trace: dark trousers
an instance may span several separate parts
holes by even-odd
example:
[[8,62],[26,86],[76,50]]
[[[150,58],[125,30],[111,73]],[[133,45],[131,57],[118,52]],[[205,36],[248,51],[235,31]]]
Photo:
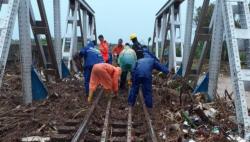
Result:
[[128,104],[132,106],[134,106],[139,92],[140,86],[142,87],[142,92],[144,97],[144,101],[146,105],[148,108],[152,108],[153,107],[152,90],[152,78],[150,79],[151,78],[139,77],[134,77],[132,83],[132,87],[129,94],[128,100]]
[[128,71],[122,71],[120,83],[120,89],[125,89],[127,77]]
[[84,81],[86,95],[88,95],[89,91],[89,84],[92,70],[93,66],[88,66],[90,67],[84,67],[84,73],[85,83]]

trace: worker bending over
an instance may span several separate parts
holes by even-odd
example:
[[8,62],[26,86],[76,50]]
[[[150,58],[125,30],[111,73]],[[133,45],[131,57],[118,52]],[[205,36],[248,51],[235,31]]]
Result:
[[85,80],[85,90],[87,97],[89,93],[89,84],[91,72],[94,65],[98,63],[103,63],[103,59],[101,54],[99,50],[96,48],[95,47],[95,42],[89,41],[89,42],[86,47],[81,49],[79,54],[80,58],[84,58],[84,65],[83,67],[84,71],[84,75],[83,73]]
[[128,103],[130,106],[134,106],[137,96],[139,92],[140,86],[142,86],[142,90],[144,98],[145,103],[148,108],[152,108],[153,107],[152,94],[152,73],[153,69],[155,69],[162,72],[166,74],[170,73],[169,72],[166,66],[161,65],[158,60],[157,60],[153,58],[142,58],[137,61],[134,68],[133,67],[132,78],[132,87],[130,91],[128,99]]
[[114,91],[112,92],[116,95],[118,95],[118,81],[120,77],[121,73],[121,69],[120,67],[116,67],[106,63],[102,63],[98,64],[95,64],[92,71],[91,75],[90,84],[90,90],[88,100],[88,102],[91,102],[93,97],[93,94],[96,89],[98,85],[100,85],[104,88],[105,92],[109,92]]
[[136,53],[137,57],[138,60],[144,57],[143,53],[143,49],[141,44],[138,42],[137,35],[135,34],[131,34],[130,39],[132,42],[133,43],[132,48]]
[[105,40],[103,35],[99,35],[98,38],[100,42],[99,48],[103,57],[105,63],[108,63],[109,57],[109,45],[107,41]]
[[122,69],[121,79],[120,84],[120,89],[125,89],[127,77],[128,72],[131,72],[133,68],[133,67],[135,64],[137,59],[135,51],[132,49],[131,49],[129,45],[126,45],[124,49],[120,54],[118,59],[118,63]]

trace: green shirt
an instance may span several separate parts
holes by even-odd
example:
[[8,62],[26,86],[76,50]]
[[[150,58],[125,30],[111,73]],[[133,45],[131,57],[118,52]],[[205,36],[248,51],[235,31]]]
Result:
[[133,67],[137,60],[137,57],[135,51],[128,46],[126,46],[120,54],[118,59],[118,63],[124,72],[125,71],[131,71]]

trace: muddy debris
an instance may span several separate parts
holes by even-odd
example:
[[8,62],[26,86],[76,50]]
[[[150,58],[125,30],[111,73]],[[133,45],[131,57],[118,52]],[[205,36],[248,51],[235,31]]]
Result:
[[64,123],[66,120],[71,119],[77,118],[82,119],[88,107],[85,96],[83,84],[83,80],[77,80],[73,78],[69,78],[66,80],[56,83],[46,83],[49,93],[48,98],[42,101],[33,102],[33,103],[29,105],[25,105],[22,103],[21,82],[20,72],[16,71],[13,66],[12,68],[7,68],[4,78],[3,85],[0,91],[0,106],[1,104],[0,113],[0,141],[11,142],[19,141],[23,138],[28,138],[32,136],[50,137],[54,133],[57,131],[57,127]]
[[230,99],[230,97],[218,98],[213,102],[209,103],[207,101],[206,94],[198,94],[192,95],[193,89],[187,83],[183,83],[186,79],[174,79],[167,82],[166,78],[159,77],[158,78],[156,74],[153,81],[154,99],[154,113],[152,116],[154,126],[157,133],[159,141],[168,142],[185,141],[189,142],[190,141],[200,142],[202,141],[211,142],[218,141],[223,142],[234,141],[238,138],[236,134],[237,134],[237,126],[235,122],[232,118],[232,116],[235,116],[234,105]]
[[[187,79],[179,78],[172,79],[170,80],[168,76],[160,76],[156,73],[153,78],[153,95],[154,107],[152,113],[152,121],[159,141],[163,142],[190,141],[196,141],[194,142],[205,141],[209,142],[216,141],[224,142],[231,141],[235,141],[241,139],[237,135],[237,128],[235,116],[235,109],[234,104],[231,98],[232,94],[228,93],[223,97],[218,98],[213,102],[208,103],[204,94],[200,94],[192,95],[193,88],[189,86]],[[29,105],[23,105],[22,100],[21,76],[17,66],[12,67],[8,67],[4,77],[3,86],[0,91],[0,141],[12,142],[19,141],[23,138],[28,138],[32,136],[39,136],[43,138],[47,138],[56,133],[58,127],[65,123],[68,119],[77,119],[82,120],[90,105],[86,101],[86,97],[84,91],[83,81],[81,75],[77,75],[59,82],[46,82],[47,89],[49,90],[49,94],[48,98],[42,101],[35,102]],[[127,107],[127,94],[123,100],[115,107],[119,107],[117,112],[112,114],[112,119],[121,119],[127,120],[127,115],[123,118],[121,114]],[[142,108],[138,107],[141,102],[138,101],[134,109],[134,113],[138,115],[133,119],[137,123],[141,121],[145,116],[142,112]],[[103,121],[104,116],[98,116],[94,117],[96,121]],[[147,129],[144,125],[140,131],[146,131]],[[96,110],[102,110],[99,105]]]

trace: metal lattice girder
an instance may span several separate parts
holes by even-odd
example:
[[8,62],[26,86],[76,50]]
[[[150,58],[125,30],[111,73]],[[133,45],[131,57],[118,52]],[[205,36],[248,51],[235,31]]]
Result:
[[[240,28],[245,29],[249,28],[248,27],[248,24],[244,13],[245,11],[243,10],[246,10],[241,7],[245,7],[243,5],[243,3],[239,3],[238,5],[233,7],[233,9],[234,7],[236,11],[233,12],[238,13],[239,17],[239,20],[238,20]],[[244,48],[243,48],[246,53],[246,58],[247,58],[246,62],[247,64],[247,68],[250,69],[250,40],[240,40],[244,42],[243,43]]]
[[94,16],[89,16],[89,25],[88,23],[89,27],[89,35],[90,33],[89,38],[92,40],[96,39],[94,40],[98,39],[96,37],[96,31],[95,18]]
[[0,0],[0,11],[1,9],[2,4],[7,4],[9,0]]
[[[34,39],[36,44],[36,48],[40,49],[39,50],[39,54],[41,56],[33,59],[38,60],[39,60],[40,63],[46,68],[47,68],[47,61],[43,47],[42,43],[41,42],[41,36],[37,34],[32,34],[34,35]],[[31,26],[34,25],[35,25],[35,17],[34,12],[32,6],[28,7],[30,8],[30,20]],[[31,1],[30,4],[31,6]]]
[[210,100],[214,100],[214,96],[216,95],[217,91],[217,85],[220,68],[221,58],[222,53],[223,37],[224,28],[223,21],[221,5],[221,1],[217,1],[215,7],[214,14],[215,16],[213,22],[213,32],[212,36],[211,47],[209,65],[209,87],[208,92],[209,98]]
[[[83,43],[80,45],[85,46],[87,43],[87,39],[96,39],[96,30],[94,12],[89,6],[86,2],[82,1],[73,0],[69,0],[70,4],[69,6],[66,26],[66,30],[63,41],[62,47],[62,51],[63,59],[67,66],[70,70],[75,70],[74,66],[72,66],[71,61],[73,57],[73,55],[77,53],[77,49],[78,43],[79,42]],[[77,28],[79,27],[80,29],[80,37],[78,37]]]
[[171,6],[175,4],[180,4],[185,0],[168,0],[166,4],[157,12],[156,17],[157,19],[161,17],[162,17],[163,14],[169,11]]
[[175,5],[171,6],[170,15],[170,40],[169,55],[169,69],[175,68],[176,66],[176,55],[175,57],[176,53],[176,36],[175,21],[175,6],[173,6]]
[[[36,20],[35,18],[32,10],[30,10],[31,12],[31,21],[30,19],[31,26],[35,39],[37,47],[40,48],[42,56],[43,56],[43,60],[45,67],[45,69],[52,70],[50,69],[54,70],[53,74],[58,78],[59,78],[59,74],[57,61],[56,57],[55,50],[52,40],[51,33],[50,31],[48,22],[45,9],[44,4],[42,0],[37,0],[38,8],[39,8],[39,12],[41,19],[42,20]],[[41,44],[39,40],[39,35],[45,35],[45,39],[47,44],[46,46],[41,48]],[[46,73],[50,73],[51,75],[51,71]]]
[[60,0],[53,0],[54,10],[54,35],[55,39],[54,44],[56,54],[56,58],[58,66],[58,68],[59,74],[61,79],[62,77],[62,62],[61,64],[62,58],[62,51],[61,47],[62,49],[61,42],[61,21],[60,12],[61,14],[60,9]]
[[216,15],[215,14],[217,13],[213,12],[213,15],[212,15],[208,29],[208,36],[207,34],[208,38],[206,40],[205,38],[204,44],[202,48],[202,51],[197,65],[196,70],[196,76],[195,74],[196,78],[193,81],[194,84],[197,84],[198,78],[198,77],[201,73],[202,68],[204,64],[204,61],[208,54],[209,54],[208,52],[211,46],[211,40],[210,35],[211,37],[212,29],[214,24],[214,20]]
[[170,12],[166,15],[167,14],[163,14],[167,16],[162,17],[166,19],[162,19],[162,21],[165,21],[167,26],[166,29],[165,33],[163,30],[164,28],[165,30],[164,26],[162,27],[160,33],[161,31],[162,36],[161,41],[162,44],[160,50],[161,48],[161,53],[160,53],[159,57],[163,63],[164,61],[168,63],[169,61],[170,45],[170,37],[171,39],[170,35],[171,37],[170,31],[171,33],[171,24],[170,22],[171,18],[171,14]]
[[161,34],[161,43],[162,49],[161,47],[161,51],[160,53],[159,48],[157,53],[161,59],[163,58],[164,54],[164,50],[166,49],[167,43],[167,36],[169,28],[170,28],[169,23],[170,19],[170,15],[166,13],[164,13],[162,17],[161,30],[162,31]]
[[[79,2],[79,7],[82,11],[83,15],[82,15],[83,17],[82,24],[83,32],[84,44],[85,46],[87,42],[87,38],[94,40],[94,39],[96,40],[97,39],[96,30],[95,13],[95,12],[88,4],[85,0],[78,0]],[[87,14],[88,15],[88,19],[87,16]],[[87,35],[85,33],[86,31]],[[86,16],[86,19],[83,18],[85,18]]]
[[32,102],[32,88],[31,73],[32,61],[32,57],[30,33],[30,28],[29,9],[30,3],[29,5],[29,0],[21,0],[20,3],[19,7],[18,20],[19,27],[20,47],[20,51],[21,57],[20,55],[22,78],[22,87],[24,99],[25,104],[28,104]]
[[[156,17],[155,28],[153,38],[153,46],[155,49],[156,56],[161,59],[162,62],[168,62],[170,68],[174,68],[176,70],[181,65],[183,52],[183,46],[181,42],[181,32],[180,11],[180,4],[184,1],[182,0],[169,0],[160,10],[156,15]],[[181,56],[179,57],[176,56],[176,48],[180,48],[181,52]],[[159,39],[161,42],[161,47],[159,44]]]
[[[176,5],[172,5],[170,11],[170,40],[169,57],[169,67],[170,69],[174,69],[176,71],[181,64],[182,60],[182,54],[183,46],[181,42],[181,25],[180,18],[181,20],[180,13],[180,4],[174,4]],[[176,49],[179,47],[181,51],[181,57],[177,57],[176,53]],[[179,35],[179,37],[176,36]]]
[[7,4],[9,1],[10,0],[0,0],[0,4]]
[[94,18],[93,16],[89,18],[92,19],[89,21],[92,21],[88,24],[90,24],[89,30],[90,28],[89,32],[90,30],[90,38],[92,39],[96,39],[95,35],[96,33],[95,27],[96,29],[95,24],[95,16]]
[[155,32],[154,39],[153,43],[155,43],[155,53],[157,58],[159,58],[159,40],[160,30],[161,28],[159,22],[160,22],[159,19],[156,19],[155,24]]
[[[239,133],[247,139],[249,140],[250,136],[250,125],[249,121],[248,110],[245,94],[244,81],[250,81],[247,77],[243,77],[247,74],[243,74],[245,73],[249,73],[249,70],[245,71],[241,70],[241,65],[239,52],[239,48],[238,43],[239,39],[250,40],[250,15],[247,0],[236,0],[232,1],[222,0],[222,9],[224,25],[225,32],[228,52],[230,65],[231,78],[233,82],[233,85],[235,97],[236,113],[239,131]],[[234,14],[232,6],[236,4],[235,3],[239,6],[239,9],[241,9],[245,12],[241,13],[245,18],[246,28],[236,28],[235,23]]]
[[88,15],[94,16],[95,12],[88,4],[85,0],[69,0],[72,1],[78,1],[79,3],[79,5],[81,9],[85,9],[88,13]]
[[63,60],[64,60],[68,68],[71,69],[71,61],[73,57],[77,50],[77,44],[78,38],[77,40],[77,35],[78,15],[79,4],[78,1],[73,1],[75,2],[71,2],[69,5],[67,20],[66,32],[63,40],[62,51]]
[[19,1],[20,0],[9,0],[7,12],[4,18],[1,22],[2,27],[1,27],[2,29],[0,33],[0,88],[1,86],[6,64],[9,51],[10,47],[11,39],[14,28],[15,21],[17,13],[18,13]]
[[[204,43],[201,54],[196,70],[197,75],[199,75],[201,72],[203,64],[204,66],[204,61],[206,57],[211,46],[211,38],[207,39]],[[212,32],[213,27],[214,23],[214,20],[216,15],[215,14],[217,13],[213,12],[210,22],[208,29],[209,30],[208,32],[209,36]],[[217,8],[216,6],[215,8]]]
[[83,39],[84,43],[83,41],[85,47],[87,44],[88,29],[88,25],[86,24],[87,22],[87,11],[85,10],[83,10],[83,15],[82,16],[83,22],[82,26],[83,24]]
[[190,55],[191,46],[192,32],[193,17],[194,9],[194,0],[188,0],[187,3],[187,4],[186,21],[184,42],[183,49],[184,47],[183,60],[182,64],[183,66],[182,74],[184,77],[186,69],[189,55]]
[[[186,67],[185,71],[184,69],[185,75],[183,76],[187,77],[191,72],[194,58],[196,49],[197,49],[199,41],[208,41],[210,37],[209,33],[209,29],[208,27],[204,27],[204,23],[206,16],[210,0],[204,0],[203,5],[201,11],[201,16],[200,14],[199,19],[193,42],[191,48],[189,55],[188,60]],[[196,73],[196,75],[198,74],[200,73]]]

